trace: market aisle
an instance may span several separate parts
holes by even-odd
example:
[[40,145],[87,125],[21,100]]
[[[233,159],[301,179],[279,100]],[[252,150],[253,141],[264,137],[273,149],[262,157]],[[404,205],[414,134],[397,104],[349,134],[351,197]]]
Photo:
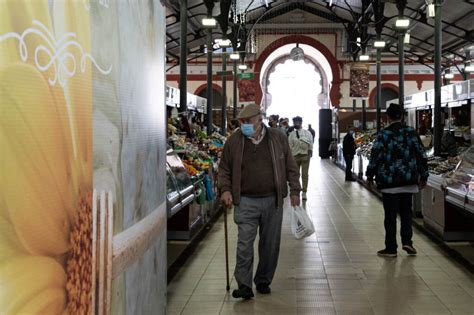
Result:
[[[474,276],[450,259],[425,236],[414,230],[414,245],[419,253],[417,257],[408,257],[401,249],[397,258],[382,258],[376,256],[376,251],[384,247],[383,213],[381,201],[357,183],[344,183],[344,173],[330,161],[313,158],[310,171],[307,208],[311,213],[316,229],[315,235],[303,240],[295,240],[290,231],[290,205],[286,203],[279,264],[270,295],[264,296],[258,294],[250,301],[241,301],[232,298],[225,289],[225,267],[223,217],[212,229],[193,255],[168,286],[168,314],[385,314],[474,314]],[[229,223],[230,269],[232,274],[235,261],[236,227],[230,214]],[[237,285],[232,280],[231,291]]]

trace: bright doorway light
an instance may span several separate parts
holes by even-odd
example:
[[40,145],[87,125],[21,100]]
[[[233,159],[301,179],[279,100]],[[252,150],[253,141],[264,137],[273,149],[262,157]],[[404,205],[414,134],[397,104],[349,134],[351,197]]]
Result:
[[289,118],[292,125],[292,118],[296,116],[303,116],[303,124],[306,129],[309,123],[315,131],[318,132],[319,126],[319,111],[320,107],[318,101],[321,97],[322,88],[321,85],[321,77],[320,73],[316,71],[315,66],[302,60],[296,61],[289,59],[283,63],[276,66],[275,71],[270,74],[269,78],[268,93],[271,94],[271,102],[266,112],[267,116],[277,114],[281,117]]

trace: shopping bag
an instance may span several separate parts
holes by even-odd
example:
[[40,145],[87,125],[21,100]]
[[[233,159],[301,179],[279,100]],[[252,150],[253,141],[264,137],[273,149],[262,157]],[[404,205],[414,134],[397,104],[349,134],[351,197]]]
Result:
[[307,237],[311,235],[315,232],[314,226],[308,214],[304,208],[298,206],[295,207],[292,215],[291,224],[291,228],[292,232],[296,239],[301,239]]

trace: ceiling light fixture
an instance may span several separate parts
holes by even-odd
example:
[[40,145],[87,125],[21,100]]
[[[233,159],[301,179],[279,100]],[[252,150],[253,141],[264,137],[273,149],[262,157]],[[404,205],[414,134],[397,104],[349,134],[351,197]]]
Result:
[[230,59],[233,60],[239,60],[240,58],[240,57],[239,53],[234,53],[230,54]]
[[213,18],[203,18],[201,22],[204,27],[215,27],[217,24],[216,20]]
[[466,62],[465,66],[464,71],[469,72],[474,72],[474,65],[471,64],[471,61],[467,61],[469,62]]
[[408,28],[410,24],[410,20],[406,18],[398,18],[395,24],[396,28],[402,29],[406,29]]
[[375,41],[374,42],[374,47],[379,48],[384,48],[386,44],[385,41],[379,40]]
[[370,58],[370,56],[365,54],[359,56],[359,61],[368,61]]
[[248,65],[242,64],[238,66],[239,70],[247,70],[248,67],[246,66]]
[[223,48],[230,47],[231,45],[231,41],[228,39],[216,39],[215,41],[219,46],[219,47]]
[[435,17],[435,5],[432,3],[431,3],[427,5],[426,9],[426,13],[427,17],[431,18]]
[[446,70],[446,72],[444,76],[446,80],[447,79],[450,80],[454,78],[454,74],[449,72]]
[[410,44],[410,33],[408,32],[406,32],[404,36],[404,44]]

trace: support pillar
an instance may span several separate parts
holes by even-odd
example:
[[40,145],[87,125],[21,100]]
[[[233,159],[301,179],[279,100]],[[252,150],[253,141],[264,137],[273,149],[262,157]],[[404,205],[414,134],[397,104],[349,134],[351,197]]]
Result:
[[398,35],[399,42],[398,43],[399,68],[399,104],[403,114],[404,110],[404,58],[404,32],[400,31]]
[[441,64],[442,42],[442,31],[441,0],[435,0],[435,43],[434,66],[435,70],[434,79],[434,91],[435,95],[434,114],[434,152],[435,156],[439,156],[441,152],[441,139],[443,130],[441,122]]
[[237,62],[238,61],[234,60],[233,65],[233,118],[236,119],[237,117],[237,76]]
[[381,129],[381,111],[382,103],[381,105],[382,100],[381,95],[381,59],[382,51],[379,47],[377,50],[376,65],[376,129],[378,133]]
[[366,99],[364,99],[366,98],[362,99],[362,130],[366,131]]
[[222,102],[221,123],[221,135],[225,135],[226,133],[226,129],[227,125],[226,125],[227,103],[226,83],[227,79],[226,75],[227,65],[227,57],[226,48],[224,47],[221,49],[223,50],[222,57],[222,70],[223,74],[222,79],[222,89],[223,93],[222,98]]
[[179,86],[180,92],[180,111],[183,112],[187,110],[187,23],[188,19],[187,10],[187,0],[180,0],[180,8],[181,6],[180,15],[180,25],[181,29],[180,44],[180,82]]
[[[212,35],[212,29],[208,29],[206,34],[207,58],[207,87],[206,91],[207,103],[207,113],[206,117],[207,135],[210,136],[213,131],[213,94],[212,75],[213,77],[212,68],[212,54],[213,50]],[[208,17],[212,17],[212,7],[207,7],[207,11]]]

